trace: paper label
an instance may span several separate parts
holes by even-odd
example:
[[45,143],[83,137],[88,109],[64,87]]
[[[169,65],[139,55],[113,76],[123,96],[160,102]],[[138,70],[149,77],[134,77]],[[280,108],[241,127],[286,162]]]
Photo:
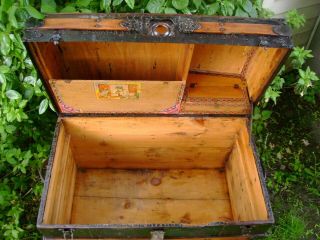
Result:
[[103,82],[95,83],[95,87],[96,95],[98,99],[139,99],[141,90],[141,83],[135,82],[122,82],[124,81],[118,82],[109,81],[107,82]]

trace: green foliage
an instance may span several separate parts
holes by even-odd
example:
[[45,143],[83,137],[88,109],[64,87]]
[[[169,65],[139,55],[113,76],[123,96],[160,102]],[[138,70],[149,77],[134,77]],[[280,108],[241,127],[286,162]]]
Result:
[[[41,10],[43,13],[66,12],[138,12],[161,13],[166,13],[170,14],[174,13],[195,14],[220,15],[229,16],[254,17],[262,16],[263,17],[268,15],[266,10],[262,8],[262,0],[185,0],[145,0],[141,1],[129,0],[81,0],[66,2],[57,5],[54,0],[41,0]],[[40,15],[35,14],[35,16],[40,17]]]
[[278,220],[278,225],[272,235],[271,235],[266,239],[269,240],[275,240],[273,239],[282,240],[289,240],[287,239],[294,240],[300,240],[303,236],[306,230],[306,224],[302,218],[298,217],[295,213],[291,212],[289,212],[289,213],[285,215]]
[[290,11],[289,11],[287,15],[286,14],[286,19],[287,23],[291,26],[292,29],[298,29],[304,26],[305,22],[306,21],[304,16],[298,13],[299,12],[295,9]]
[[[43,173],[43,167],[48,156],[55,116],[51,111],[46,111],[53,108],[21,40],[21,31],[26,20],[30,17],[42,19],[44,13],[67,12],[135,12],[225,15],[248,17],[269,17],[272,13],[262,7],[262,0],[143,0],[139,1],[131,0],[85,0],[57,1],[53,0],[25,1],[1,0],[0,11],[0,115],[0,239],[39,239],[39,235],[35,229],[35,217],[37,212],[42,189]],[[273,135],[266,134],[266,130],[275,119],[273,111],[266,109],[270,102],[276,102],[284,87],[292,87],[295,91],[309,101],[315,101],[315,96],[320,90],[318,79],[309,67],[305,67],[306,60],[312,57],[311,51],[296,47],[290,57],[291,67],[296,73],[288,73],[283,69],[266,92],[264,100],[259,107],[255,109],[253,130],[258,134],[258,143],[265,165],[274,172],[268,180],[268,184],[275,193],[289,190],[293,184],[297,184],[301,179],[308,184],[308,194],[319,196],[319,165],[313,161],[319,156],[314,155],[306,156],[300,141],[295,142],[296,136],[280,135],[285,139],[291,139],[286,142],[278,145],[273,144]],[[287,21],[294,28],[301,27],[304,23],[304,18],[294,11],[288,14]],[[299,236],[302,224],[292,214],[293,218],[287,218],[292,222],[292,226],[285,231],[287,237],[291,237],[291,233]],[[280,235],[275,230],[274,234],[281,240]],[[276,171],[281,168],[288,171]],[[280,224],[281,229],[287,226]],[[278,159],[283,160],[278,164]],[[308,159],[307,164],[303,159]],[[293,126],[290,131],[294,130]]]

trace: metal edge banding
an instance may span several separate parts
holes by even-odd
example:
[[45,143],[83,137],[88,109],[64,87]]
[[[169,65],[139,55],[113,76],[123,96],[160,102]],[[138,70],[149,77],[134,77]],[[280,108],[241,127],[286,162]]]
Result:
[[53,30],[51,29],[47,30],[34,28],[36,29],[25,29],[23,40],[26,42],[51,42],[59,38],[59,41],[69,42],[76,41],[80,42],[83,41],[93,41],[100,42],[98,41],[115,42],[146,42],[173,43],[206,44],[232,45],[251,46],[255,46],[275,48],[291,48],[293,47],[290,36],[261,35],[249,34],[216,34],[196,33],[190,34],[177,32],[174,36],[164,37],[157,37],[149,35],[146,35],[130,31],[108,31],[86,30]]
[[42,193],[39,210],[37,218],[37,228],[41,230],[41,229],[43,225],[43,220],[45,208],[49,187],[51,176],[52,168],[56,151],[56,148],[58,139],[60,132],[60,128],[62,123],[60,118],[58,118],[55,128],[53,139],[51,146],[51,148],[46,169],[46,174],[44,183],[44,187]]
[[180,224],[165,224],[131,225],[110,225],[106,224],[80,225],[42,225],[41,231],[45,237],[63,237],[63,230],[67,231],[71,231],[74,238],[128,238],[146,238],[150,237],[150,232],[156,230],[164,231],[166,238],[181,238],[210,237],[228,237],[243,236],[256,237],[265,235],[266,230],[270,227],[270,222],[241,222],[243,223],[236,222],[220,223],[218,222],[211,225],[199,226],[180,226]]
[[270,198],[266,185],[265,181],[265,177],[263,169],[260,158],[258,154],[256,145],[252,133],[249,133],[250,137],[250,143],[252,147],[255,160],[259,177],[260,183],[267,208],[267,212],[270,223],[275,223],[275,221],[271,205]]

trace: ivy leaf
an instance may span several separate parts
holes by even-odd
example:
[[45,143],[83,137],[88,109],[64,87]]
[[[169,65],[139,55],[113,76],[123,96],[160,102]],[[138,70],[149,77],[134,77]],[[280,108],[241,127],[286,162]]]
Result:
[[81,7],[86,7],[90,5],[88,4],[90,4],[92,0],[77,0],[76,4]]
[[101,10],[103,10],[107,12],[110,12],[111,11],[110,7],[111,3],[111,0],[101,0],[100,2],[100,6]]
[[8,73],[10,70],[10,68],[9,67],[5,65],[1,65],[0,68],[0,72],[6,74],[4,73]]
[[244,11],[240,8],[237,8],[235,14],[235,16],[244,17],[249,17],[248,13]]
[[243,9],[248,13],[250,17],[257,17],[257,12],[252,3],[250,0],[246,0],[244,4],[243,5]]
[[173,8],[167,7],[164,9],[164,13],[167,14],[176,14],[177,13],[175,9]]
[[175,8],[179,10],[182,10],[188,7],[189,1],[190,0],[172,0],[172,4],[174,7]]
[[56,13],[57,11],[56,6],[57,8],[55,0],[41,0],[41,12],[46,13]]
[[25,7],[25,8],[30,16],[37,19],[43,19],[44,17],[45,16],[38,11],[38,10],[33,7],[29,5]]
[[123,1],[124,0],[113,0],[112,4],[113,6],[117,6],[121,4]]
[[13,5],[9,8],[8,13],[8,18],[9,22],[13,27],[18,28],[18,23],[15,15],[17,8],[17,6],[15,5]]
[[4,55],[8,55],[10,51],[10,43],[11,41],[8,35],[9,34],[4,33],[0,33],[0,49],[2,54]]
[[130,8],[133,9],[135,4],[135,0],[125,0],[125,1]]
[[19,94],[17,91],[13,90],[9,90],[6,92],[6,96],[11,100],[15,100],[21,98],[20,92]]
[[162,8],[165,2],[165,0],[150,0],[147,5],[146,8],[149,11],[147,12],[154,13],[158,13],[162,12]]
[[4,74],[2,73],[0,73],[0,83],[3,84],[6,82],[6,78]]
[[212,15],[216,14],[219,9],[219,5],[218,3],[215,3],[207,5],[207,13],[208,15]]
[[72,5],[67,5],[67,6],[63,8],[60,12],[65,13],[69,13],[76,12],[76,10],[74,6]]
[[40,115],[44,113],[47,109],[49,105],[48,99],[43,99],[40,104],[39,109],[39,113]]
[[265,121],[265,120],[269,119],[272,113],[272,111],[267,110],[263,110],[261,113],[261,120]]
[[193,3],[197,9],[201,6],[201,4],[202,0],[192,0]]

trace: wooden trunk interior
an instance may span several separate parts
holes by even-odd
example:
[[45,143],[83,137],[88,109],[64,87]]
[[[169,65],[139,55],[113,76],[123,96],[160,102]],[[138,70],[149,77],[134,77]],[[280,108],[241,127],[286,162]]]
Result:
[[205,225],[215,222],[234,222],[268,220],[267,209],[253,151],[250,144],[246,118],[143,117],[66,117],[61,119],[43,220],[43,224],[170,224]]
[[29,43],[30,50],[59,108],[62,113],[196,113],[251,114],[250,102],[256,101],[262,93],[280,63],[289,50],[285,48],[269,48],[250,46],[199,44],[156,43],[102,42],[62,42],[56,45],[50,42]]

